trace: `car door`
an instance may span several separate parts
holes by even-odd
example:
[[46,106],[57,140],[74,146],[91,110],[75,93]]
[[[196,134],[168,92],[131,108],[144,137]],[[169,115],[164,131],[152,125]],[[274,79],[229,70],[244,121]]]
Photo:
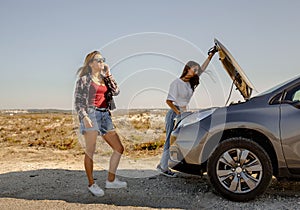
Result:
[[284,155],[286,159],[286,162],[291,173],[300,174],[300,84],[297,84],[288,89],[287,89],[284,95],[281,105],[280,104],[281,110],[281,119],[280,126],[282,143]]

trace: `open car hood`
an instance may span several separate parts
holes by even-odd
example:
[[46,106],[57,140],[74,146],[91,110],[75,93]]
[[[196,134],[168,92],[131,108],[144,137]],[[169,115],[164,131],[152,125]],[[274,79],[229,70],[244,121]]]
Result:
[[242,69],[230,53],[225,47],[224,45],[220,43],[217,39],[214,39],[215,44],[217,48],[219,55],[219,60],[222,62],[223,66],[233,81],[233,82],[244,98],[246,100],[250,99],[252,92],[252,91],[256,89],[254,87],[245,74]]

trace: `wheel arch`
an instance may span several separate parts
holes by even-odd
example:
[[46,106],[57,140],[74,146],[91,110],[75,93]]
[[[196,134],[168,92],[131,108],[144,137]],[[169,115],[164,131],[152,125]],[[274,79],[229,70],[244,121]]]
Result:
[[255,142],[261,146],[269,156],[272,163],[273,173],[274,177],[278,175],[278,161],[275,150],[269,138],[262,133],[256,130],[244,128],[236,128],[232,129],[227,129],[218,133],[217,133],[210,137],[210,139],[220,138],[219,144],[227,139],[235,137],[241,137],[249,139]]

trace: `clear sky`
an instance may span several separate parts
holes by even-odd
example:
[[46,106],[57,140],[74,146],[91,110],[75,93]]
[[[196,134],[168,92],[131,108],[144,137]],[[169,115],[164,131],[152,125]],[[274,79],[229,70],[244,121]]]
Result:
[[[208,49],[213,46],[215,37],[222,42],[235,58],[256,88],[254,95],[282,82],[300,74],[299,54],[300,20],[300,0],[267,0],[237,1],[226,0],[205,1],[153,0],[149,1],[133,0],[124,1],[58,0],[0,0],[0,75],[0,109],[43,108],[72,109],[73,92],[77,69],[82,65],[85,55],[94,50],[100,50],[112,68],[112,72],[120,86],[122,92],[116,98],[117,108],[166,108],[165,100],[170,82],[181,75],[184,64],[189,60],[195,60],[201,64],[206,57]],[[231,85],[231,81],[215,55],[205,74],[201,78],[201,84],[195,93],[190,108],[224,105]],[[233,95],[233,99],[241,99],[238,93]]]

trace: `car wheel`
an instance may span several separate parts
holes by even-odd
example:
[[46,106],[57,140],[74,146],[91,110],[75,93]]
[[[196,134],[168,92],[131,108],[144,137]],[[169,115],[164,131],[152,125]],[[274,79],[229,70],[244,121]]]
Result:
[[214,189],[224,197],[233,201],[246,201],[254,199],[257,196],[263,193],[270,184],[272,177],[272,165],[269,157],[263,148],[255,142],[245,138],[239,137],[237,138],[231,138],[221,142],[210,157],[208,161],[207,169],[209,180]]

